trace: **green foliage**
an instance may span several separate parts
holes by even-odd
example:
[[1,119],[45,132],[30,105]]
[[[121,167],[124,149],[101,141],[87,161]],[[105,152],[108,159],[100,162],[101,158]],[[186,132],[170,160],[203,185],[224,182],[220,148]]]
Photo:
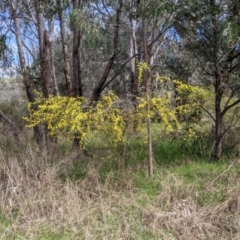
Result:
[[88,16],[85,12],[80,9],[74,9],[71,15],[70,16],[70,27],[72,31],[77,31],[79,30],[83,36],[84,44],[86,47],[99,45],[98,44],[100,40],[99,39],[100,30],[99,25],[99,24],[96,23],[90,20]]
[[149,0],[144,2],[144,6],[140,3],[138,6],[138,15],[141,16],[144,10],[144,14],[145,16],[148,20],[149,25],[151,25],[153,29],[154,28],[158,26],[159,26],[159,24],[160,20],[164,21],[163,19],[167,19],[174,10],[175,6],[176,5],[174,1],[166,1],[160,0],[162,1],[156,0]]
[[70,2],[67,0],[56,0],[58,1],[52,0],[39,0],[39,1],[41,5],[42,10],[43,8],[43,13],[45,17],[49,19],[55,17],[53,16],[60,12],[61,12],[70,7]]
[[[34,104],[38,110],[32,112],[30,116],[25,118],[28,127],[32,127],[42,123],[46,124],[49,134],[56,139],[67,139],[70,143],[76,135],[78,136],[82,147],[85,147],[87,143],[92,137],[97,139],[100,137],[102,143],[106,143],[106,145],[115,148],[119,147],[126,143],[126,138],[125,133],[129,126],[132,126],[134,122],[139,121],[136,132],[143,132],[145,120],[149,117],[153,119],[157,114],[160,119],[161,130],[165,132],[172,132],[180,130],[182,127],[179,122],[179,116],[186,118],[200,109],[200,104],[203,104],[203,100],[206,94],[206,91],[198,87],[188,85],[176,80],[171,80],[168,78],[156,76],[155,81],[160,85],[162,90],[160,94],[155,94],[149,100],[144,96],[137,98],[137,104],[136,108],[129,106],[123,106],[120,99],[112,92],[106,94],[94,105],[90,103],[88,99],[82,97],[78,98],[59,96],[52,96],[45,100],[42,95],[38,94],[37,100]],[[165,88],[167,82],[173,83],[179,94],[177,100],[182,103],[175,106],[172,92]],[[139,64],[139,77],[140,79],[147,66],[143,64]],[[188,133],[187,138],[192,138],[196,137],[193,128],[187,128]],[[147,111],[148,100],[151,110]],[[29,104],[29,109],[31,109],[33,104]]]
[[[104,37],[104,32],[103,34],[102,28],[99,23],[96,22],[91,20],[87,13],[80,9],[74,9],[70,16],[70,29],[73,31],[81,31],[82,42],[84,47],[85,48],[89,50],[92,49],[99,51],[99,47],[101,46],[101,49],[106,41],[107,43],[107,41]],[[110,45],[106,46],[109,47],[109,46]]]
[[88,24],[87,17],[85,13],[79,9],[74,9],[71,15],[70,16],[70,24],[71,30],[75,31],[78,30],[84,30],[88,29]]
[[226,27],[223,33],[223,37],[226,37],[229,43],[229,46],[236,44],[239,40],[239,36],[240,30],[239,24],[235,22],[228,22]]

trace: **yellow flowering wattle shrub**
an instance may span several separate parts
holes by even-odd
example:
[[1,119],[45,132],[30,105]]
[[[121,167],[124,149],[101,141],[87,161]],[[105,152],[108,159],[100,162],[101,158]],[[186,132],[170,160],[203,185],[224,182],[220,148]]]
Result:
[[149,102],[150,104],[150,111],[147,111],[147,102],[146,98],[137,98],[138,102],[138,104],[136,108],[136,112],[134,116],[135,118],[140,119],[143,123],[147,117],[150,116],[152,120],[157,114],[159,116],[162,129],[163,129],[168,132],[171,132],[177,129],[180,129],[181,127],[177,118],[175,109],[171,106],[171,100],[170,96],[168,97],[164,97],[158,96],[160,97],[154,97],[150,98]]
[[149,67],[147,63],[145,62],[139,62],[137,63],[138,75],[138,80],[140,84],[143,78],[144,70],[145,72],[148,68],[149,70]]
[[[153,76],[153,81],[160,86],[160,91],[152,93],[148,98],[144,95],[136,99],[136,105],[131,104],[121,99],[111,91],[103,96],[98,102],[92,105],[88,99],[83,97],[51,96],[46,100],[41,94],[37,94],[37,101],[28,105],[31,113],[29,117],[24,117],[27,123],[27,127],[31,128],[39,124],[45,124],[49,135],[57,139],[63,139],[71,141],[79,135],[81,146],[84,147],[85,141],[89,135],[99,137],[113,148],[123,143],[127,139],[124,135],[125,131],[128,126],[132,127],[137,120],[138,124],[136,131],[141,131],[148,117],[153,119],[158,116],[161,129],[167,132],[172,132],[181,129],[180,118],[186,118],[200,109],[200,104],[204,103],[203,99],[206,98],[206,91],[201,88],[183,83],[177,80],[172,80],[166,77]],[[146,64],[139,63],[139,77],[142,78],[144,71],[148,68]],[[174,86],[178,94],[174,98],[174,91],[166,86],[170,83]],[[192,129],[188,136],[193,137]],[[146,108],[148,103],[151,108]],[[30,109],[38,109],[33,111]]]
[[[81,145],[84,146],[85,139],[88,133],[101,134],[110,142],[114,145],[122,141],[123,141],[123,132],[125,124],[124,118],[116,104],[117,96],[111,92],[103,96],[101,100],[96,103],[96,105],[91,105],[87,99],[82,97],[77,98],[62,96],[51,96],[47,99],[45,99],[40,95],[38,95],[38,99],[34,104],[38,106],[38,110],[31,113],[29,117],[25,117],[28,127],[30,128],[39,124],[45,124],[47,128],[49,135],[55,138],[66,138],[71,141],[76,135],[81,137]],[[31,104],[29,104],[29,109],[31,109]]]
[[97,102],[95,106],[90,109],[88,113],[89,117],[88,121],[90,121],[94,127],[90,130],[95,134],[102,134],[102,136],[106,142],[107,142],[113,146],[117,146],[118,144],[123,142],[124,138],[124,131],[126,124],[124,117],[125,117],[122,113],[122,112],[117,103],[118,103],[119,99],[113,92],[109,92],[108,94],[103,95],[102,99]]
[[179,117],[178,115],[179,120],[187,121],[191,122],[198,121],[201,119],[202,108],[209,97],[209,92],[201,87],[189,85],[178,80],[173,80],[173,83],[175,87],[175,96],[176,112],[177,110]]

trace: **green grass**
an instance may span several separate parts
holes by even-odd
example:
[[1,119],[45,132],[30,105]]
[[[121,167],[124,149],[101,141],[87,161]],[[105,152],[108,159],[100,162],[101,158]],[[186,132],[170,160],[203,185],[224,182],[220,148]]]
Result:
[[[60,239],[176,239],[195,239],[201,234],[205,235],[205,239],[215,239],[221,235],[225,239],[234,239],[240,232],[231,233],[227,228],[236,229],[236,223],[240,216],[236,202],[238,194],[238,180],[240,176],[239,161],[224,157],[220,162],[213,162],[208,154],[196,152],[196,142],[187,141],[154,140],[154,176],[149,179],[148,172],[146,143],[143,142],[143,138],[129,138],[124,148],[112,149],[105,145],[100,148],[95,148],[99,139],[94,142],[90,142],[83,151],[70,153],[68,146],[62,143],[57,147],[57,152],[36,151],[28,147],[19,155],[10,152],[6,148],[4,153],[0,155],[1,196],[0,201],[1,211],[5,214],[0,214],[0,239],[47,239],[51,240]],[[193,224],[191,228],[184,227],[185,222]],[[187,211],[190,205],[193,212]],[[203,144],[202,138],[199,144]],[[17,159],[25,159],[21,162]]]
[[160,175],[156,170],[154,176],[151,178],[148,177],[147,173],[142,171],[138,173],[134,180],[135,186],[143,192],[149,196],[157,196],[157,195],[161,190],[162,189],[161,182],[164,175]]
[[[222,202],[225,200],[225,193],[224,193],[227,182],[222,182],[220,178],[217,182],[213,182],[217,177],[221,175],[228,166],[227,162],[222,161],[218,163],[200,162],[195,161],[180,165],[180,166],[171,168],[171,171],[178,174],[179,178],[183,179],[184,183],[187,185],[194,187],[196,195],[196,199],[201,206],[205,206]],[[228,173],[226,174],[231,174],[231,171]],[[217,183],[217,188],[215,187]]]
[[[109,176],[115,185],[122,185],[117,182],[121,177],[122,172],[127,171],[137,171],[138,174],[133,177],[129,176],[133,181],[136,188],[149,196],[155,197],[162,189],[162,182],[169,172],[176,175],[188,186],[195,188],[197,201],[203,206],[210,204],[223,202],[225,198],[224,188],[228,183],[223,176],[214,182],[214,186],[217,184],[219,188],[224,190],[216,190],[208,189],[208,185],[213,183],[214,179],[223,173],[229,167],[229,162],[226,157],[217,162],[213,162],[211,158],[203,154],[199,156],[196,152],[196,142],[190,142],[173,141],[165,140],[167,141],[154,142],[154,174],[153,178],[149,178],[147,172],[147,157],[146,144],[144,145],[141,139],[132,139],[130,138],[127,145],[122,160],[120,155],[115,150],[114,152],[108,151],[106,155],[106,148],[96,156],[94,153],[94,148],[88,146],[88,154],[94,157],[90,158],[95,162],[94,165],[98,169],[102,182],[109,181]],[[64,178],[69,178],[72,180],[80,180],[85,178],[88,171],[93,165],[89,166],[92,161],[90,160],[79,160],[74,163],[70,171]],[[240,174],[235,167],[231,169],[230,168],[227,174]],[[142,204],[144,205],[145,199],[143,198]],[[204,145],[202,140],[201,138],[201,144]]]

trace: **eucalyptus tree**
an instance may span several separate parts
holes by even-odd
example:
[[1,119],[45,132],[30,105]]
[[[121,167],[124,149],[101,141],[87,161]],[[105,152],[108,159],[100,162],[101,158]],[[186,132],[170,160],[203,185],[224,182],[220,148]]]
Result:
[[65,84],[68,95],[70,96],[72,95],[72,91],[71,72],[70,59],[70,55],[68,51],[67,36],[66,30],[67,26],[67,21],[64,19],[67,19],[66,9],[68,9],[70,4],[68,1],[69,0],[57,0],[56,5],[57,3],[57,12],[59,20],[59,24],[61,36],[62,52],[63,57],[64,61],[64,70]]
[[[227,112],[231,109],[235,108],[240,102],[239,96],[240,86],[239,80],[240,66],[240,44],[239,33],[240,5],[239,1],[231,0],[217,1],[219,0],[202,0],[200,1],[181,1],[181,11],[178,12],[178,21],[175,22],[175,28],[180,36],[185,40],[182,44],[187,50],[193,60],[197,62],[197,67],[201,72],[202,79],[203,83],[213,86],[214,92],[214,113],[205,109],[214,122],[214,137],[215,141],[214,150],[214,157],[216,160],[221,159],[224,136],[231,126],[231,124],[224,121]],[[224,97],[228,98],[226,102],[223,101]]]
[[92,101],[96,101],[99,99],[100,95],[103,90],[104,85],[106,82],[110,71],[113,66],[113,65],[118,53],[119,41],[119,37],[120,25],[122,10],[123,5],[123,1],[122,0],[118,0],[117,3],[118,4],[117,8],[115,12],[115,19],[113,32],[112,43],[112,51],[111,55],[108,60],[106,65],[105,66],[102,74],[100,78],[93,88],[92,97],[91,96]]
[[113,69],[115,65],[114,62],[119,54],[119,35],[121,24],[122,1],[115,2],[113,1],[81,1],[72,1],[72,5],[70,8],[70,27],[72,34],[72,89],[72,95],[77,96],[86,95],[92,99],[92,101],[97,101],[105,88],[109,77],[114,70]]
[[55,18],[55,7],[56,3],[55,0],[33,0],[27,5],[30,6],[29,11],[31,13],[31,17],[34,18],[34,22],[35,22],[38,35],[39,49],[39,54],[41,73],[42,87],[42,91],[45,97],[48,98],[50,94],[55,94],[59,95],[59,92],[55,72],[55,68],[53,58],[53,53],[52,44],[54,36]]
[[[10,15],[6,12],[7,8],[7,4],[6,2],[2,2],[0,5],[0,10],[4,13],[6,14],[0,14],[0,64],[1,72],[5,72],[3,71],[8,67],[10,58],[9,52],[10,53],[8,44],[9,20]],[[9,125],[11,130],[14,137],[14,139],[17,145],[20,146],[20,142],[18,136],[18,132],[16,127],[13,121],[0,109],[0,118],[4,120]]]
[[[29,103],[33,103],[35,102],[35,98],[27,66],[24,52],[23,39],[23,35],[21,26],[21,22],[25,19],[22,19],[21,5],[20,1],[8,0],[6,2],[6,6],[5,10],[8,11],[13,21],[13,26],[9,26],[9,27],[13,27],[13,29],[16,40],[18,52],[19,61],[24,84]],[[42,140],[42,132],[40,127],[35,125],[34,130],[34,134],[37,141],[37,142],[41,142]],[[32,110],[34,111],[34,107]]]
[[[154,70],[154,65],[158,56],[160,51],[164,51],[163,44],[168,34],[173,22],[176,9],[177,5],[177,1],[148,1],[142,0],[137,2],[137,15],[139,18],[140,41],[139,42],[139,60],[143,60],[147,66],[143,80],[144,86],[144,90],[146,94],[147,103],[147,107],[146,111],[150,113],[150,100],[152,93],[152,78]],[[151,118],[149,115],[146,120],[147,120],[148,144],[148,156],[149,176],[153,176],[153,161],[152,138],[152,133]],[[131,22],[131,23],[135,25],[135,22]],[[131,44],[134,45],[134,42]]]
[[132,0],[131,0],[129,6],[129,12],[130,32],[130,38],[129,43],[130,41],[129,48],[129,57],[131,58],[130,63],[130,73],[131,87],[131,91],[133,98],[133,102],[137,101],[136,100],[136,96],[138,96],[139,92],[138,88],[137,69],[137,59],[139,62],[138,51],[139,50],[138,47],[139,43],[137,40],[137,34],[138,26],[137,28],[138,23],[137,18],[137,11],[138,5],[136,1]]
[[84,0],[72,0],[73,10],[73,12],[71,18],[72,22],[73,40],[72,59],[73,69],[73,92],[74,96],[82,96],[82,76],[81,65],[80,48],[82,44],[83,27],[86,22],[86,19],[84,19],[84,12],[82,11],[84,2]]

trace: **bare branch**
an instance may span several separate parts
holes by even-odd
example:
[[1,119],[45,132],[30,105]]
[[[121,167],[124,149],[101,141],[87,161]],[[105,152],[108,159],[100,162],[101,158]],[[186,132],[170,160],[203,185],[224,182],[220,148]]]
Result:
[[6,122],[7,122],[11,129],[12,133],[14,137],[14,139],[16,143],[17,146],[20,147],[20,142],[18,136],[16,125],[0,110],[0,115],[5,121]]
[[240,103],[240,99],[237,100],[233,103],[227,106],[225,106],[221,114],[223,115],[221,116],[224,116],[228,110],[232,108],[236,105]]
[[213,115],[206,109],[202,106],[200,106],[210,117],[214,122],[216,121]]

